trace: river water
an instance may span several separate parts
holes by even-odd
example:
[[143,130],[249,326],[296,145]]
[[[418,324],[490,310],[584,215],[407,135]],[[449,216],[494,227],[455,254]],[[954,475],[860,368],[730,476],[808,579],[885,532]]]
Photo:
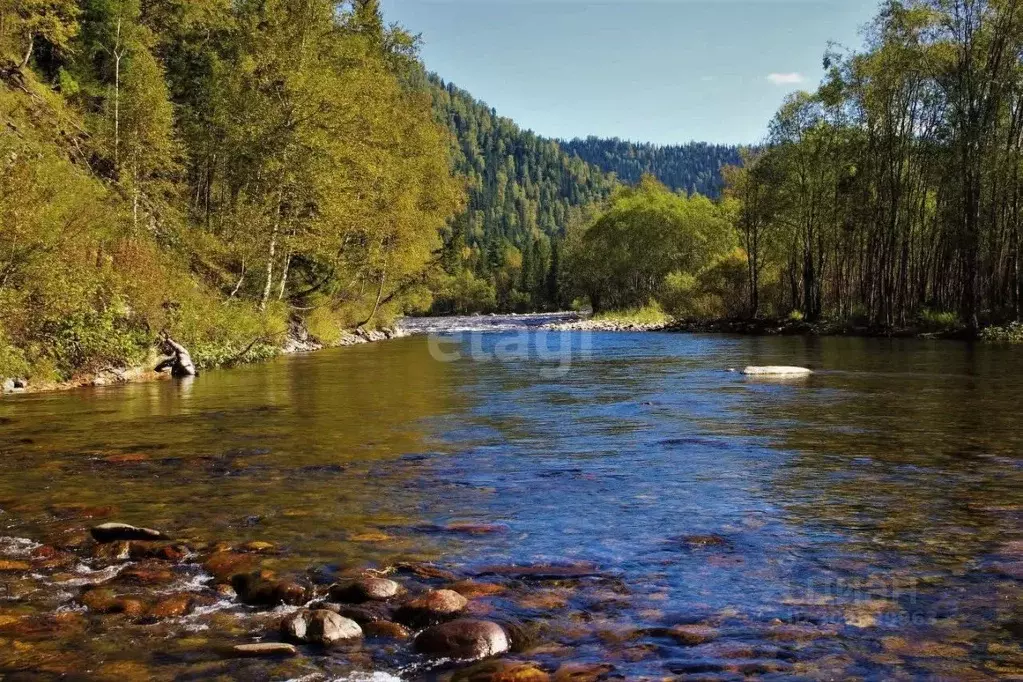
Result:
[[[164,619],[95,614],[78,603],[83,584],[109,578],[124,567],[91,556],[85,529],[106,520],[156,527],[202,550],[263,540],[274,548],[258,556],[261,566],[325,586],[347,569],[429,565],[456,576],[408,576],[411,591],[467,578],[502,591],[471,600],[468,612],[525,633],[507,659],[533,662],[559,680],[610,678],[749,679],[991,679],[1023,673],[1023,467],[1023,353],[1015,348],[920,340],[738,337],[700,334],[543,332],[531,317],[445,321],[444,332],[297,356],[176,381],[12,397],[0,400],[0,568],[0,669],[3,679],[99,678],[140,679],[424,679],[448,676],[459,667],[433,665],[411,653],[408,642],[367,640],[355,649],[312,651],[282,662],[225,658],[222,647],[273,635],[273,614],[240,605],[212,588],[200,560],[179,566],[158,586],[111,582],[150,604],[164,594],[187,592],[203,597],[203,606],[184,616]],[[799,381],[752,380],[728,369],[753,364],[803,365],[817,373]],[[37,543],[75,554],[75,561],[40,563]],[[679,625],[695,625],[689,636],[670,630]]]

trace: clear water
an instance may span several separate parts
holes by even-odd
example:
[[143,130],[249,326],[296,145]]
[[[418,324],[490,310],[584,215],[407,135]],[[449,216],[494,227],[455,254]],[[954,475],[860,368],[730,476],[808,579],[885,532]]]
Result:
[[[103,518],[160,528],[195,543],[269,541],[281,550],[264,561],[278,573],[311,575],[323,582],[344,568],[428,561],[462,576],[502,583],[506,593],[473,601],[472,612],[525,625],[538,633],[530,649],[510,655],[553,671],[567,663],[609,663],[605,676],[740,679],[745,677],[987,679],[1023,672],[1015,618],[1023,591],[1023,550],[1010,543],[1023,538],[1023,426],[1023,354],[1017,349],[939,341],[741,337],[656,333],[549,333],[500,320],[497,331],[479,332],[469,319],[442,342],[423,336],[298,356],[202,376],[189,384],[170,381],[0,400],[0,537],[0,560],[25,554],[21,539],[51,544]],[[216,646],[250,640],[271,629],[268,616],[224,602],[183,619],[149,623],[86,615],[72,628],[38,634],[3,630],[3,615],[28,616],[75,608],[76,586],[54,571],[0,572],[0,642],[22,647],[14,654],[0,653],[0,674],[45,676],[65,666],[102,673],[129,663],[155,679],[189,679],[220,675],[250,679],[348,676],[359,670],[419,678],[439,676],[399,644],[365,643],[359,651],[311,652],[288,662],[224,660]],[[492,574],[491,566],[528,564],[586,567],[591,575],[544,582]],[[788,382],[752,380],[729,370],[751,364],[804,365],[818,370],[810,379]],[[664,636],[664,629],[683,622],[713,627],[715,641],[695,645]],[[205,575],[186,571],[180,578],[201,591]],[[497,524],[490,532],[464,532],[466,524]]]

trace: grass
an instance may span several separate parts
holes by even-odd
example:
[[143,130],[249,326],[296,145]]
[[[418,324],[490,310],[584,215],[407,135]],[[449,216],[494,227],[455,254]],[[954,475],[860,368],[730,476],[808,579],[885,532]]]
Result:
[[619,311],[610,311],[597,314],[592,318],[596,321],[604,321],[638,325],[661,325],[666,324],[672,320],[655,302],[646,306]]

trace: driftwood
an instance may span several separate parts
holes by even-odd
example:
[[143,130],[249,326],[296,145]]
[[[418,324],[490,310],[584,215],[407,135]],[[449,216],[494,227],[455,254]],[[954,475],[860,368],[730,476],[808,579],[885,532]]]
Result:
[[189,353],[186,348],[169,337],[165,335],[162,346],[162,350],[168,357],[164,358],[156,367],[154,371],[161,372],[171,368],[171,375],[177,377],[197,376],[197,371]]

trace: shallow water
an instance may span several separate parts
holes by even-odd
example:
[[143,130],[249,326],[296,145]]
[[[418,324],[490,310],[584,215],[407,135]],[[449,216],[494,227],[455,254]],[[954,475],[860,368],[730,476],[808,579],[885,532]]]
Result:
[[[530,644],[509,658],[534,661],[550,672],[568,663],[609,663],[602,677],[874,679],[908,678],[986,679],[1023,672],[1017,617],[1023,588],[1023,516],[1023,354],[1017,349],[945,341],[739,337],[659,333],[560,333],[515,329],[523,320],[500,318],[495,331],[475,332],[474,320],[449,326],[445,342],[423,336],[309,354],[202,376],[190,383],[164,382],[2,399],[0,410],[0,560],[27,556],[33,542],[57,545],[103,519],[156,527],[194,543],[268,541],[278,548],[262,565],[326,585],[341,569],[424,562],[506,588],[504,593],[472,600],[471,613],[530,629]],[[45,678],[68,670],[109,677],[282,679],[378,672],[414,679],[445,675],[408,652],[407,644],[365,642],[358,650],[310,651],[288,662],[225,660],[216,648],[271,632],[275,616],[221,599],[184,618],[152,622],[84,613],[74,598],[98,564],[83,561],[69,570],[0,571],[0,674]],[[726,370],[751,364],[804,365],[818,372],[799,381],[754,380]],[[71,611],[73,624],[28,633],[3,619],[55,612]],[[511,577],[506,565],[574,566],[567,576]],[[677,623],[713,627],[712,641],[694,644],[665,633]],[[208,575],[186,565],[164,591],[203,589]]]

